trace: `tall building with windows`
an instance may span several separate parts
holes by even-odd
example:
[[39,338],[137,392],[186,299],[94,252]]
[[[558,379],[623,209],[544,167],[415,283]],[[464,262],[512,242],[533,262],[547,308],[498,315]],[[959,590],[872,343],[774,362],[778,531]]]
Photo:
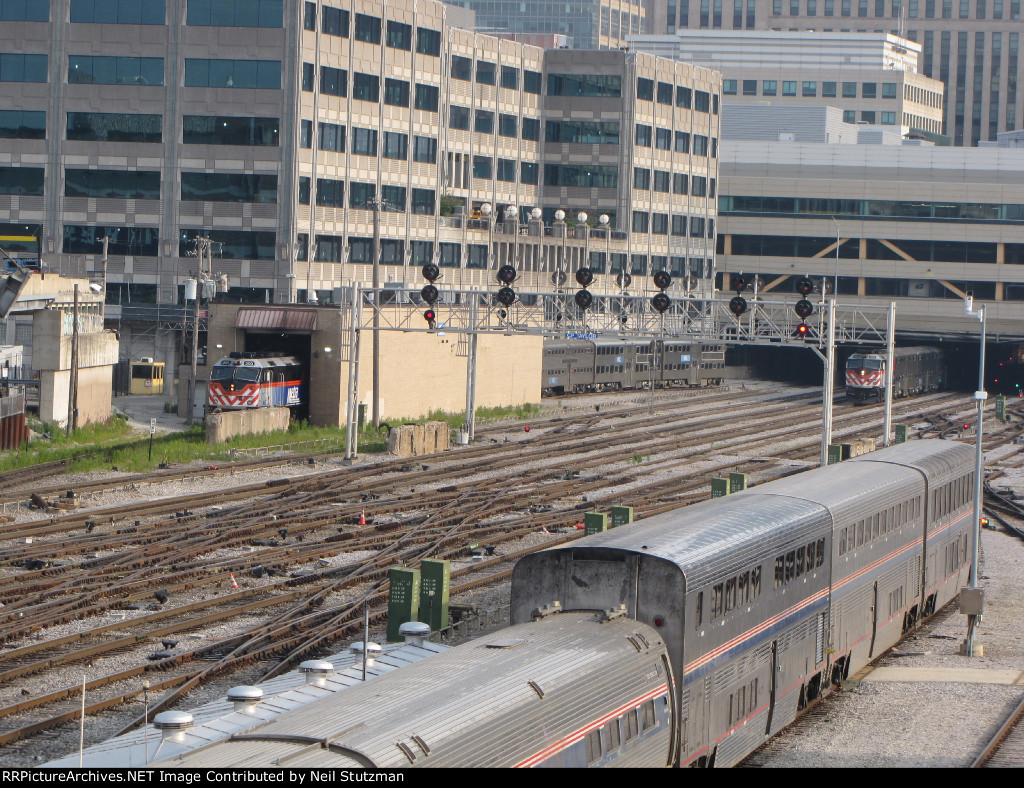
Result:
[[[444,284],[494,290],[494,269],[508,261],[519,269],[518,292],[549,290],[556,267],[592,265],[601,274],[665,270],[707,279],[713,261],[721,78],[715,71],[638,52],[546,50],[457,27],[465,11],[431,0],[143,0],[50,0],[48,5],[0,0],[0,235],[38,232],[43,260],[54,270],[76,274],[101,269],[103,239],[107,237],[107,318],[121,329],[123,355],[180,359],[184,279],[197,268],[195,238],[212,239],[214,272],[228,276],[230,300],[272,304],[327,297],[344,281],[371,282],[375,205],[380,211],[382,280],[397,286],[422,284],[419,267],[435,261],[445,270]],[[589,215],[563,240],[549,225],[558,210]]]
[[707,31],[680,31],[673,35],[645,36],[631,39],[631,44],[644,51],[715,68],[723,73],[723,95],[725,103],[780,106],[833,106],[842,110],[844,122],[885,126],[904,135],[922,132],[933,139],[941,135],[943,112],[943,83],[918,73],[919,44],[885,33]]
[[525,2],[518,0],[445,0],[451,4],[475,11],[478,29],[506,30],[515,32],[557,34],[567,36],[572,48],[579,49],[619,48],[625,45],[627,36],[646,32],[646,3],[642,0],[571,0],[565,3],[555,3],[532,0]]
[[1021,0],[653,0],[648,15],[650,33],[668,33],[687,29],[762,30],[834,32],[887,32],[903,36],[922,45],[920,72],[946,84],[946,103],[943,120],[943,134],[951,137],[954,145],[972,146],[983,140],[995,141],[998,132],[1013,130],[1024,125],[1024,66],[1019,53],[1024,26],[1021,16]]

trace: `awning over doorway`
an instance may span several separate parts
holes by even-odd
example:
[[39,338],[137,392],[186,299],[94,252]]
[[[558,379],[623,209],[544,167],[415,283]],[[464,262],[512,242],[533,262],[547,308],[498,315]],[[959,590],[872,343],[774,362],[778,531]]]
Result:
[[317,315],[316,310],[308,309],[251,307],[243,307],[238,310],[235,328],[248,329],[277,330],[310,331],[316,331]]

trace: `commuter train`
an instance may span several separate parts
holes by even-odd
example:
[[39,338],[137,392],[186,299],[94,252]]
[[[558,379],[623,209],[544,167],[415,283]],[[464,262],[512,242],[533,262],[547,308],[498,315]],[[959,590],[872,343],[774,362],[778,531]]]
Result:
[[[931,347],[908,347],[894,349],[893,389],[892,396],[896,398],[941,390],[945,383],[945,371],[943,353],[940,349]],[[886,356],[884,352],[876,353],[855,353],[848,357],[846,365],[846,387],[847,397],[857,402],[882,401],[885,396]]]
[[570,338],[545,341],[544,348],[542,394],[550,395],[596,391],[649,388],[652,384],[656,387],[718,385],[723,378],[725,363],[725,346],[686,339],[660,339],[656,340],[613,338],[585,339]]
[[807,705],[893,645],[920,620],[953,599],[967,579],[974,464],[973,449],[953,442],[924,440],[901,444],[531,554],[518,562],[512,578],[511,626],[281,715],[233,736],[158,765],[174,767],[646,766],[732,766],[791,721]]
[[234,410],[267,407],[300,407],[305,403],[305,368],[296,357],[235,352],[217,362],[212,369],[208,398],[208,407],[226,410]]

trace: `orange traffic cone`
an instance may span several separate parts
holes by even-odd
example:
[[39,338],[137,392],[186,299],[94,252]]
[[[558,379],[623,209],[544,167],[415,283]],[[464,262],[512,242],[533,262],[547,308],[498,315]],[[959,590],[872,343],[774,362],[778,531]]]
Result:
[[239,588],[239,586],[236,580],[233,575],[233,573],[229,573],[229,575],[231,582],[231,586],[234,590]]
[[361,514],[358,523],[360,525],[366,525],[365,507],[361,509]]

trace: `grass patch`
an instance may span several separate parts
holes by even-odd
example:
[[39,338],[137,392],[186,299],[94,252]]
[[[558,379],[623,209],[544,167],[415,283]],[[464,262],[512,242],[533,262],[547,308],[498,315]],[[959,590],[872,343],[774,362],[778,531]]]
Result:
[[[50,437],[33,441],[26,450],[0,454],[0,471],[13,469],[58,460],[68,460],[68,470],[83,472],[109,470],[113,467],[126,472],[146,472],[164,464],[175,466],[201,461],[214,464],[229,460],[231,449],[250,449],[325,439],[333,441],[339,451],[344,449],[346,428],[312,426],[305,422],[293,422],[287,430],[261,434],[236,436],[223,445],[206,444],[204,428],[198,424],[186,432],[165,433],[154,437],[150,456],[150,436],[144,432],[134,432],[123,418],[115,416],[103,424],[88,425],[68,436],[54,424],[29,423],[34,432]],[[489,421],[510,418],[521,421],[539,412],[539,406],[527,404],[522,406],[477,409],[477,421]],[[358,436],[358,452],[363,453],[379,453],[387,450],[387,436],[385,432],[376,433],[368,422]],[[387,420],[389,425],[443,421],[455,430],[461,428],[465,421],[465,413],[450,414],[436,411],[423,418]]]

